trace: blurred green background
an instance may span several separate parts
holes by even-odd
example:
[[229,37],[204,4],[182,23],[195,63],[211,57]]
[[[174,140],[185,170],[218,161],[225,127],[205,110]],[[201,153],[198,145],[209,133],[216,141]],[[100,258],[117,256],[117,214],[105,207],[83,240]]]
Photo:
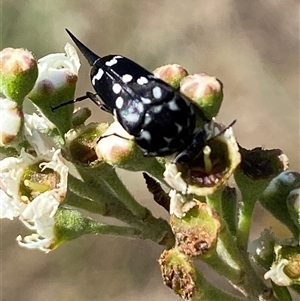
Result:
[[[248,148],[259,146],[282,149],[289,156],[291,169],[299,169],[299,11],[298,0],[261,0],[256,1],[236,0],[211,1],[175,0],[148,1],[94,0],[77,1],[54,0],[50,1],[34,0],[21,1],[13,0],[1,0],[1,47],[24,47],[30,49],[38,58],[53,52],[63,52],[64,45],[71,42],[63,28],[67,28],[99,55],[118,53],[129,57],[151,70],[167,63],[179,63],[191,73],[205,72],[218,77],[224,84],[225,99],[218,120],[226,124],[237,118],[234,129],[240,144]],[[75,301],[87,300],[134,301],[179,300],[162,282],[157,260],[163,249],[148,241],[136,241],[119,238],[87,236],[65,244],[47,255],[39,251],[31,251],[18,247],[15,238],[18,234],[29,234],[19,221],[5,221],[1,225],[1,300],[8,301],[70,300]],[[138,199],[154,211],[156,216],[168,216],[154,204],[146,190],[140,174],[128,173],[125,181]],[[262,229],[276,222],[258,206],[252,236],[256,237]],[[78,96],[91,89],[88,65],[83,59],[77,92]],[[92,104],[85,102],[94,111],[91,120],[109,121],[112,117],[102,112]],[[272,226],[278,235],[286,235],[284,227]],[[217,275],[209,274],[207,278],[218,282]]]

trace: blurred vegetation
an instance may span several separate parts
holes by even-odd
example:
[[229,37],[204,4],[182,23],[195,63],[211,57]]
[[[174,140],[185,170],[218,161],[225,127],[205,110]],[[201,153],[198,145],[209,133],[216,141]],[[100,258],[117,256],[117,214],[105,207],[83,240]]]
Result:
[[[70,40],[64,31],[66,27],[98,54],[118,53],[129,57],[151,70],[166,63],[179,63],[191,73],[206,72],[221,79],[225,87],[225,98],[219,120],[227,124],[237,117],[234,129],[240,143],[245,147],[251,148],[257,146],[282,149],[290,159],[292,169],[299,169],[299,11],[298,2],[293,0],[270,0],[250,1],[232,0],[218,1],[172,0],[150,1],[91,0],[81,1],[70,0],[34,1],[2,0],[1,5],[1,47],[24,47],[30,49],[38,58],[52,52],[62,52],[64,46]],[[85,237],[64,245],[46,256],[41,252],[21,249],[13,239],[24,230],[21,223],[2,221],[1,300],[6,301],[71,300],[75,301],[88,300],[133,301],[174,300],[178,298],[162,284],[157,260],[162,249],[147,241],[135,241],[105,237]],[[134,188],[133,193],[158,215],[164,214],[153,203],[145,188],[141,175],[126,174],[126,184]],[[91,88],[88,77],[89,67],[83,59],[77,93],[80,95]],[[259,207],[253,237],[267,225],[274,221],[267,215],[263,216]],[[86,103],[93,111],[93,119],[106,121],[112,118],[91,104]],[[281,227],[274,229],[279,236],[287,232]],[[217,275],[210,275],[210,279],[218,279]]]

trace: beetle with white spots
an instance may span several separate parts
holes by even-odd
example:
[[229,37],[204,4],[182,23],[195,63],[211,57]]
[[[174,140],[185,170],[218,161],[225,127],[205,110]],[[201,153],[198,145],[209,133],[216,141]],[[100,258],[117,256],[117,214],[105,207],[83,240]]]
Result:
[[[194,111],[194,106],[187,97],[162,80],[156,77],[150,72],[133,61],[125,57],[118,55],[108,55],[103,57],[99,57],[83,44],[71,33],[67,30],[68,33],[74,42],[85,57],[91,66],[90,78],[96,93],[87,92],[86,95],[73,100],[73,102],[80,101],[89,98],[98,106],[104,110],[114,115],[123,128],[133,137],[146,156],[164,156],[176,154],[175,162],[180,164],[180,161],[186,161],[185,153],[192,157],[190,150],[198,149],[202,150],[207,142],[208,138],[203,136],[203,131],[196,128],[196,119]],[[209,122],[202,111],[197,107],[197,113],[205,122]]]

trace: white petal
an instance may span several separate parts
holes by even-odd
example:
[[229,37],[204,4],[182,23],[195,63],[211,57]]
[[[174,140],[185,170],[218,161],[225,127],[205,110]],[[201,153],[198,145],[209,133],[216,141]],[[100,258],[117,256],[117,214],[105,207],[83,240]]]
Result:
[[273,264],[269,271],[265,273],[264,277],[265,279],[269,279],[269,278],[275,283],[280,286],[288,286],[292,284],[293,283],[292,279],[291,279],[286,275],[284,271],[284,267],[288,264],[288,260],[284,259],[283,259],[279,261],[281,262],[275,263],[273,263]]
[[58,173],[60,177],[60,183],[57,185],[58,187],[57,193],[60,195],[61,199],[64,199],[65,196],[67,191],[67,184],[68,174],[69,168],[65,165],[63,157],[61,155],[61,151],[62,150],[58,149],[53,154],[51,161],[42,163],[41,162],[40,166],[42,169],[42,171],[47,168],[47,169],[51,169]]
[[33,235],[26,236],[23,238],[19,235],[17,238],[17,240],[20,246],[25,247],[31,249],[39,249],[47,253],[51,251],[51,249],[49,248],[53,240],[52,238],[47,238],[41,237],[37,234],[31,234]]
[[28,114],[24,114],[24,120],[25,118],[24,127],[24,134],[28,141],[32,146],[35,150],[38,155],[44,155],[48,153],[49,153],[49,148],[45,143],[41,133],[46,133],[50,131],[55,126],[50,122],[49,122],[47,118],[38,115],[34,113],[34,114],[30,115]]
[[40,195],[33,200],[26,208],[20,216],[20,219],[29,229],[34,230],[41,236],[48,238],[54,237],[53,231],[55,222],[54,220],[54,216],[60,203],[60,199],[58,195],[53,191],[48,191]]
[[22,211],[26,208],[26,205],[17,201],[13,198],[8,195],[2,190],[0,188],[0,218],[6,218],[11,220],[15,217],[19,216]]

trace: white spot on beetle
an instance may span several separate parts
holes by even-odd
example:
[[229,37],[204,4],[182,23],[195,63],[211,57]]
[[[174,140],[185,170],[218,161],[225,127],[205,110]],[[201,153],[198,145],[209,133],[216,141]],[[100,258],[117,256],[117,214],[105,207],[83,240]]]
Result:
[[105,62],[105,65],[110,67],[111,66],[115,65],[116,63],[117,65],[117,58],[119,57],[116,56],[114,57],[109,61]]
[[155,105],[157,106],[153,106],[153,112],[157,114],[158,113],[160,113],[163,108],[163,105]]
[[131,81],[133,77],[129,74],[126,74],[122,76],[122,81],[125,83],[127,83]]
[[127,122],[132,123],[136,123],[139,119],[139,114],[137,113],[131,113],[127,115],[126,116],[125,118]]
[[152,90],[154,98],[159,99],[160,99],[162,95],[162,91],[160,87],[157,86],[152,89]]
[[175,124],[177,128],[177,132],[180,133],[181,132],[183,128],[180,124],[176,123]]
[[144,127],[151,123],[152,119],[150,115],[148,114],[145,115],[144,123]]
[[124,102],[123,98],[119,96],[116,100],[115,104],[118,109],[121,109],[123,106]]
[[148,83],[148,79],[145,77],[141,76],[141,77],[137,79],[137,83],[140,85],[147,84]]
[[168,143],[170,143],[170,140],[171,142],[173,138],[163,137],[164,140]]
[[137,105],[137,108],[140,113],[144,112],[144,107],[143,103],[139,102]]
[[93,77],[92,82],[93,85],[95,85],[96,81],[101,79],[102,75],[103,77],[104,71],[102,69],[98,69],[98,70],[97,74]]
[[151,99],[143,97],[141,97],[141,99],[144,105],[145,104],[150,104],[151,103]]
[[175,100],[171,100],[173,101],[168,102],[168,106],[170,110],[175,111],[179,111],[180,109],[177,104]]
[[160,152],[164,153],[162,152],[170,152],[170,149],[167,147],[163,147],[165,148],[161,148],[160,151]]
[[141,132],[140,139],[145,139],[143,140],[150,141],[151,139],[151,135],[149,131],[142,130],[144,131]]
[[117,83],[115,83],[112,88],[113,92],[116,94],[120,93],[122,89],[121,85]]

